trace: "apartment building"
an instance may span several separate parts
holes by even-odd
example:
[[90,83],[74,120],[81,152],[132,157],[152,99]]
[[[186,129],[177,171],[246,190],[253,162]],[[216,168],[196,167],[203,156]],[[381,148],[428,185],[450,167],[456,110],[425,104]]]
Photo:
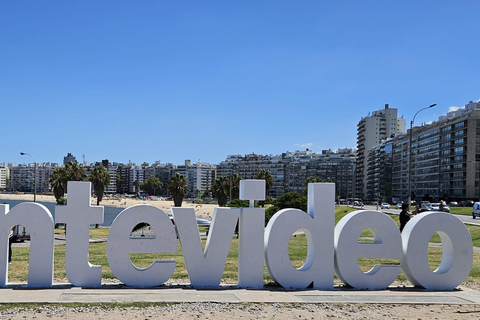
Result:
[[74,156],[70,153],[69,153],[64,157],[63,161],[63,165],[65,165],[69,163],[70,162],[77,162],[76,157]]
[[49,180],[50,176],[58,167],[58,163],[38,163],[36,169],[34,164],[21,164],[17,166],[12,164],[9,168],[10,170],[10,184],[9,188],[13,191],[26,192],[33,192],[35,183],[36,181],[36,192],[47,192],[51,190]]
[[9,168],[4,164],[0,164],[0,190],[5,190],[7,189],[9,180],[10,174]]
[[269,171],[273,178],[273,185],[269,191],[269,196],[274,197],[282,195],[285,190],[285,166],[283,160],[282,155],[260,155],[252,153],[244,156],[238,155],[229,155],[225,161],[223,161],[218,165],[217,172],[217,177],[227,177],[236,173],[243,179],[255,179],[259,171],[263,169]]
[[393,139],[391,138],[384,141],[380,144],[370,149],[368,153],[367,160],[366,191],[365,200],[376,200],[382,202],[392,202],[392,181],[393,149]]
[[210,190],[216,177],[217,166],[211,164],[199,162],[192,164],[190,160],[185,160],[184,165],[174,166],[171,171],[173,175],[177,173],[182,175],[186,177],[188,182],[189,191],[186,197],[197,197],[199,192],[201,194],[206,190]]
[[226,177],[234,173],[238,173],[242,179],[255,179],[258,172],[262,169],[269,171],[273,177],[274,183],[270,191],[268,195],[275,198],[287,192],[303,192],[305,189],[305,182],[308,177],[313,176],[317,176],[324,180],[335,182],[337,196],[347,198],[353,195],[355,188],[355,174],[356,158],[351,149],[342,149],[334,152],[330,150],[325,150],[320,153],[315,153],[308,149],[304,151],[286,152],[280,155],[264,155],[250,154],[243,157],[239,155],[228,156],[226,160],[221,162],[218,167],[218,177]]
[[[472,200],[480,198],[480,102],[470,102],[463,107],[452,111],[441,117],[437,121],[412,128],[412,199],[437,201],[442,200]],[[408,195],[408,167],[409,145],[409,132],[393,141],[392,193],[395,200],[405,200]]]
[[384,109],[373,112],[366,117],[361,119],[357,126],[357,155],[356,178],[356,197],[362,198],[366,198],[368,193],[367,180],[368,152],[374,147],[380,144],[385,140],[396,136],[397,135],[405,133],[405,129],[406,123],[405,119],[398,117],[396,108],[390,108],[388,104],[386,104]]

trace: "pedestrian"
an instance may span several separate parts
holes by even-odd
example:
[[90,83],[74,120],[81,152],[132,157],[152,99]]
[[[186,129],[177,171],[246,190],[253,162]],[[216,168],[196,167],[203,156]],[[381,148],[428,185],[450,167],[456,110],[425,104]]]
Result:
[[408,203],[403,203],[402,206],[402,210],[401,210],[399,218],[400,222],[400,226],[399,228],[401,233],[403,230],[403,229],[408,221],[410,220],[410,215],[413,214],[407,211],[409,207]]
[[11,263],[12,257],[12,246],[14,233],[16,226],[15,226],[10,230],[9,235],[9,246],[8,259],[8,263]]
[[445,205],[445,201],[443,200],[441,200],[440,203],[439,207],[439,211],[442,211],[443,213]]

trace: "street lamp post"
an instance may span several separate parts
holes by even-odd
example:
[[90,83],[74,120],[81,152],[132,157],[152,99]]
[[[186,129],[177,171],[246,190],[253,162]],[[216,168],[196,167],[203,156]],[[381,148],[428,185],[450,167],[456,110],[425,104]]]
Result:
[[32,155],[28,153],[20,152],[21,155],[27,155],[31,157],[34,164],[34,202],[36,202],[36,179],[37,163],[36,164],[35,160]]
[[408,200],[409,212],[411,209],[411,187],[412,167],[412,144],[413,128],[414,120],[418,113],[422,111],[433,107],[437,104],[433,104],[429,106],[418,110],[411,121],[410,129],[409,142],[409,160],[408,181]]

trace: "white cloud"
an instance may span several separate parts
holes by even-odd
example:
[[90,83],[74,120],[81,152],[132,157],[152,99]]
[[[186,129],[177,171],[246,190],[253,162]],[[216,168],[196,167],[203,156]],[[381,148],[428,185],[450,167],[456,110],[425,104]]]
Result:
[[296,147],[303,148],[311,148],[313,145],[313,143],[305,143],[303,144],[295,144]]

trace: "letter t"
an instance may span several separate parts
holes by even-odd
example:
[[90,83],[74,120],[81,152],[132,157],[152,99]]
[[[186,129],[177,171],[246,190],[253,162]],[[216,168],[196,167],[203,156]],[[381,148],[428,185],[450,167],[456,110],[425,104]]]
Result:
[[76,286],[97,287],[101,286],[101,265],[91,265],[88,260],[89,252],[89,230],[90,224],[99,224],[103,223],[104,217],[103,206],[91,206],[91,182],[74,182],[70,181],[67,188],[68,192],[67,206],[56,206],[55,211],[55,219],[56,223],[66,223],[68,230],[66,233],[65,265],[67,277],[72,284]]

